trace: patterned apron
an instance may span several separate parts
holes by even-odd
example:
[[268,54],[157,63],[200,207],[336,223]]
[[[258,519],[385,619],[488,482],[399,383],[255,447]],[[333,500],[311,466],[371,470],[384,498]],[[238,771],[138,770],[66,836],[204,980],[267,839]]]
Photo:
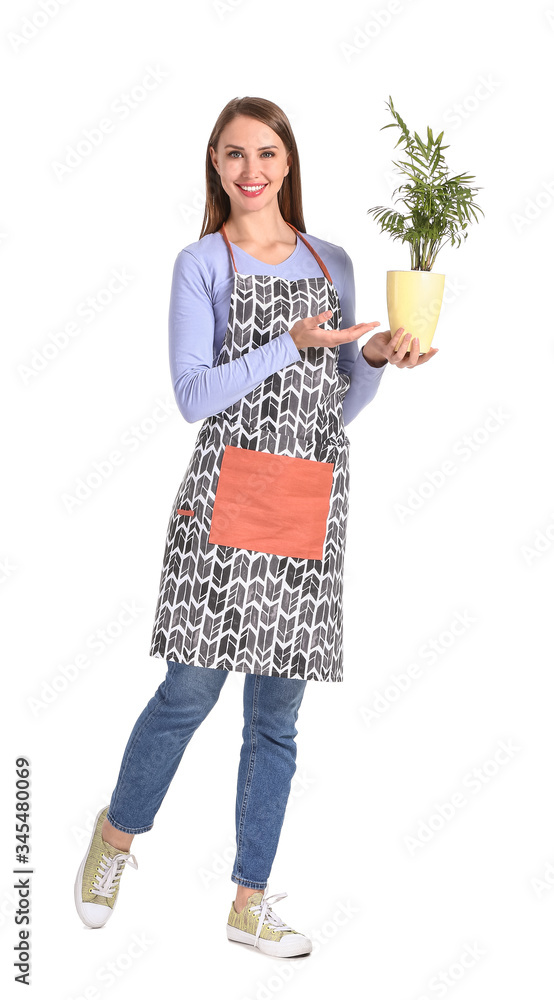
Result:
[[[203,422],[170,515],[149,656],[210,668],[319,681],[343,681],[343,571],[349,491],[349,441],[344,429],[342,403],[349,386],[349,376],[338,371],[339,346],[299,348],[300,358],[268,377],[238,401]],[[333,316],[322,329],[340,329],[342,319],[338,293],[322,260],[300,232],[288,223],[315,256],[324,277],[295,279],[238,273],[224,224],[220,230],[230,253],[235,272],[225,339],[215,365],[227,364],[254,350],[293,327],[297,320],[332,310]]]

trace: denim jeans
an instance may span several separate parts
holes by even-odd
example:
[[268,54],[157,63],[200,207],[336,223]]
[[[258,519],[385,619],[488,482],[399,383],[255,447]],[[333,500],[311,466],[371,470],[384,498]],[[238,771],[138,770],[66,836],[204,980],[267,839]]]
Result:
[[[307,681],[300,679],[247,673],[244,677],[244,722],[239,762],[235,816],[236,834],[236,854],[231,877],[233,882],[256,889],[265,889],[277,848],[296,764],[295,724]],[[193,734],[215,705],[228,674],[226,670],[183,664],[168,660],[166,676],[138,718],[128,740],[107,814],[108,821],[120,830],[134,835],[151,829],[157,812]]]

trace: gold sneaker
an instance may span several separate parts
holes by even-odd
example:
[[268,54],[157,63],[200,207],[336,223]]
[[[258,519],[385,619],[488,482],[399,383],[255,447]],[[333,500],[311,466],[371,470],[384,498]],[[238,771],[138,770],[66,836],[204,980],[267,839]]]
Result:
[[111,915],[117,901],[120,878],[126,864],[130,864],[135,870],[138,866],[135,856],[129,852],[122,851],[105,842],[101,836],[102,825],[107,816],[109,806],[105,806],[97,815],[88,849],[78,871],[74,888],[74,895],[77,912],[85,925],[92,928],[103,927]]
[[227,936],[229,940],[254,946],[266,954],[279,957],[291,957],[308,954],[312,951],[312,944],[309,938],[297,932],[285,924],[275,913],[270,905],[287,896],[286,892],[276,893],[268,897],[263,890],[259,890],[250,895],[242,911],[236,912],[233,901],[227,923]]

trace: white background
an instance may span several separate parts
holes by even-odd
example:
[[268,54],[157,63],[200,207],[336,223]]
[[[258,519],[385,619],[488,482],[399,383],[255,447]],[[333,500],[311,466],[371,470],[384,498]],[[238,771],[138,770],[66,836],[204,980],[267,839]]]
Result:
[[[23,993],[13,982],[14,759],[24,753],[32,761],[32,995],[45,999],[201,996],[237,1000],[353,994],[387,1000],[551,996],[554,845],[551,609],[554,520],[551,467],[553,350],[551,320],[543,303],[552,275],[551,60],[554,14],[545,3],[515,5],[407,0],[397,3],[265,2],[199,3],[72,0],[46,17],[37,1],[9,0],[2,10],[2,190],[0,261],[3,284],[1,606],[3,630],[2,822],[0,832],[0,983],[6,995]],[[199,238],[204,202],[204,162],[209,133],[222,107],[235,95],[273,99],[289,116],[299,147],[307,232],[345,247],[355,263],[357,322],[379,320],[386,330],[386,270],[410,268],[408,248],[383,236],[366,209],[391,202],[397,130],[389,129],[388,94],[411,129],[445,131],[450,169],[474,173],[484,214],[461,248],[443,248],[433,269],[446,275],[447,291],[435,337],[436,357],[417,370],[386,368],[376,399],[350,425],[351,491],[345,588],[345,671],[343,684],[309,683],[298,720],[298,769],[268,889],[289,893],[276,912],[315,941],[310,958],[279,962],[226,941],[225,924],[233,895],[234,803],[241,734],[243,675],[229,675],[218,703],[189,746],[151,831],[133,842],[140,870],[126,869],[117,911],[103,931],[86,931],[73,908],[73,882],[97,810],[109,801],[129,731],[163,676],[166,664],[148,655],[167,520],[200,425],[187,425],[173,404],[167,353],[167,317],[173,261],[181,248]],[[62,179],[54,165],[108,114],[116,127]],[[79,305],[105,288],[114,269],[124,269],[133,279],[89,324],[79,319]],[[64,498],[118,447],[126,460],[70,511]],[[110,111],[111,103],[140,83],[151,66],[165,77],[123,120]],[[69,322],[79,320],[81,331],[28,378],[24,373]],[[46,704],[45,693],[62,669],[88,650],[88,665]],[[90,636],[107,628],[114,636],[99,654],[90,652]],[[135,620],[114,635],[125,602],[139,609]],[[446,821],[436,811],[458,793],[464,796]],[[122,443],[142,425],[143,439],[134,451]],[[166,420],[151,419],[161,399],[171,408]],[[455,470],[441,481],[440,469],[449,459]]]

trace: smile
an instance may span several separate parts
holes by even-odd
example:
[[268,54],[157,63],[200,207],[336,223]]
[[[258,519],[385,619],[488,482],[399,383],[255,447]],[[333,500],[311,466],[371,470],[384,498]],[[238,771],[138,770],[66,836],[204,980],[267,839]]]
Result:
[[236,184],[246,197],[255,197],[259,195],[265,188],[268,184],[256,185],[244,185]]

